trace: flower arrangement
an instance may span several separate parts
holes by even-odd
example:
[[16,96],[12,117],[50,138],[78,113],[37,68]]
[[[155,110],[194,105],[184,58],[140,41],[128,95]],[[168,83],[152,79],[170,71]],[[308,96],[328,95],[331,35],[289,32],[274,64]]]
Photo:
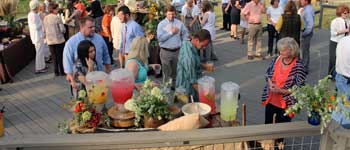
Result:
[[323,79],[319,80],[317,85],[314,86],[306,85],[302,87],[294,86],[291,91],[292,91],[292,96],[298,100],[296,104],[291,107],[287,108],[285,115],[293,116],[298,113],[305,107],[308,114],[308,118],[315,114],[319,115],[320,122],[321,126],[321,133],[323,133],[323,130],[331,120],[331,115],[333,111],[342,112],[346,117],[350,115],[337,104],[343,103],[345,107],[350,108],[346,96],[341,96],[336,94],[334,83],[329,79],[329,75]]
[[167,2],[163,1],[159,1],[158,3],[153,0],[147,0],[146,3],[147,8],[149,11],[149,12],[146,18],[145,16],[145,21],[144,30],[146,31],[148,39],[150,40],[150,44],[155,47],[158,43],[158,42],[155,38],[156,33],[157,29],[157,26],[161,19],[165,18],[165,7]]
[[95,132],[98,126],[103,125],[110,126],[109,119],[109,117],[105,114],[101,112],[97,112],[95,106],[95,105],[88,100],[87,95],[85,90],[80,90],[78,93],[78,99],[76,100],[72,100],[71,105],[69,105],[69,108],[73,108],[73,118],[70,120],[59,124],[59,128],[61,132],[66,133],[71,133],[75,134],[80,133],[91,133]]
[[144,122],[143,118],[147,115],[157,120],[166,120],[170,119],[170,112],[168,107],[168,103],[166,97],[167,94],[162,89],[153,86],[151,81],[150,80],[146,80],[140,91],[138,96],[134,99],[135,122],[135,126],[141,126]]

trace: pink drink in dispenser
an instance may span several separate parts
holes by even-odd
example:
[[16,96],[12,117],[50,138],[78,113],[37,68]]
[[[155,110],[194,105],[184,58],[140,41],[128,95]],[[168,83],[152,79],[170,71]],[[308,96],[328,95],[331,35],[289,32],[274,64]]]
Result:
[[215,113],[216,111],[215,94],[215,79],[212,77],[208,76],[204,76],[198,80],[198,90],[199,98],[200,102],[207,104],[211,107],[211,113]]
[[134,84],[134,78],[133,73],[126,69],[115,69],[117,70],[113,70],[110,74],[110,77],[112,81],[110,88],[112,95],[113,98],[115,102],[120,110],[124,109],[125,108],[120,106],[123,106],[125,102],[131,98],[133,94]]

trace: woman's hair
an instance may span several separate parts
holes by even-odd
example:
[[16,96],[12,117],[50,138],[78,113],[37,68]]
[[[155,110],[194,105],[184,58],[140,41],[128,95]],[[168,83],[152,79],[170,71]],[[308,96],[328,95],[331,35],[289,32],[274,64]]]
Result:
[[298,57],[299,57],[299,53],[300,53],[299,49],[299,45],[298,44],[293,38],[290,37],[286,37],[281,39],[277,42],[277,47],[278,51],[280,51],[289,50],[293,58]]
[[349,13],[349,7],[347,5],[343,4],[341,5],[339,5],[336,9],[336,16],[340,17],[342,14],[346,12]]
[[52,2],[50,3],[49,3],[48,7],[49,13],[53,13],[54,10],[58,8],[59,5],[56,3]]
[[204,13],[213,9],[213,7],[210,1],[206,0],[202,2],[202,7],[203,13]]
[[279,2],[279,0],[271,0],[270,3],[270,5],[274,5],[274,2],[277,1]]
[[104,11],[105,14],[107,14],[111,11],[114,11],[114,7],[112,5],[109,5],[105,6],[103,11]]
[[148,48],[148,42],[146,38],[142,36],[136,36],[138,37],[134,38],[132,42],[130,47],[130,51],[128,55],[128,58],[134,58],[140,61],[144,64],[148,64],[148,59],[149,55]]
[[[81,62],[83,66],[88,67],[87,64],[86,60],[84,60],[89,58],[89,51],[90,47],[94,47],[95,48],[94,44],[90,41],[88,40],[84,40],[82,41],[78,44],[77,52],[78,54],[78,58]],[[95,62],[95,57],[94,60]],[[95,50],[96,52],[96,49]]]
[[294,15],[295,14],[297,14],[297,7],[294,1],[289,1],[286,6],[285,9],[285,14],[288,13],[290,13]]

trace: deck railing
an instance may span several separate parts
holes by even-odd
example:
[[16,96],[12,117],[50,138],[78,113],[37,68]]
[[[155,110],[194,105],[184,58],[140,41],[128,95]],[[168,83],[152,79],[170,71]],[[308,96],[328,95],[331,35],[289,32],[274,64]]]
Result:
[[[76,135],[34,135],[12,136],[7,136],[0,138],[0,149],[38,149],[92,149],[160,149],[164,148],[168,149],[172,147],[174,149],[224,149],[231,150],[236,148],[238,142],[247,141],[254,141],[267,140],[281,138],[286,138],[285,146],[303,146],[312,149],[318,149],[319,143],[320,128],[317,126],[312,126],[304,121],[299,122],[283,123],[278,124],[260,125],[256,125],[241,127],[234,127],[214,128],[185,131],[163,132],[158,131],[144,132],[107,133],[103,133]],[[296,136],[304,139],[298,142],[294,142]],[[306,142],[305,138],[312,137],[311,142]],[[256,149],[259,147],[255,146],[250,149]],[[291,148],[295,150],[300,148]]]

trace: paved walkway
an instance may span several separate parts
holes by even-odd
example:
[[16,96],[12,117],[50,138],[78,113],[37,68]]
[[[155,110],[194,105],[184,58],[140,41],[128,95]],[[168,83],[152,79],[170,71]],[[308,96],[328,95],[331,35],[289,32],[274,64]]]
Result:
[[[6,135],[50,134],[57,133],[58,131],[57,125],[64,120],[70,118],[71,113],[64,109],[63,105],[69,102],[69,86],[63,77],[54,77],[53,68],[51,64],[49,73],[38,75],[34,75],[34,61],[14,77],[14,83],[10,84],[0,85],[4,89],[0,93],[0,104],[6,106],[5,121]],[[216,86],[218,92],[221,83],[228,81],[232,81],[238,83],[241,87],[241,97],[240,104],[245,103],[247,106],[247,125],[258,124],[262,124],[264,119],[264,108],[261,104],[260,99],[263,87],[265,83],[264,78],[266,68],[271,60],[255,61],[248,61],[246,58],[246,44],[242,45],[239,40],[234,42],[229,37],[229,32],[218,31],[217,35],[217,39],[214,45],[220,61],[215,62],[216,70],[210,76],[216,77]],[[308,77],[308,82],[313,84],[325,75],[328,65],[328,51],[329,31],[320,30],[315,34],[311,44],[311,72]],[[266,54],[267,46],[267,38],[264,34],[263,49]],[[304,115],[298,115],[295,120],[303,120],[307,117]],[[240,120],[240,112],[238,117]],[[108,102],[111,104],[112,100]]]

